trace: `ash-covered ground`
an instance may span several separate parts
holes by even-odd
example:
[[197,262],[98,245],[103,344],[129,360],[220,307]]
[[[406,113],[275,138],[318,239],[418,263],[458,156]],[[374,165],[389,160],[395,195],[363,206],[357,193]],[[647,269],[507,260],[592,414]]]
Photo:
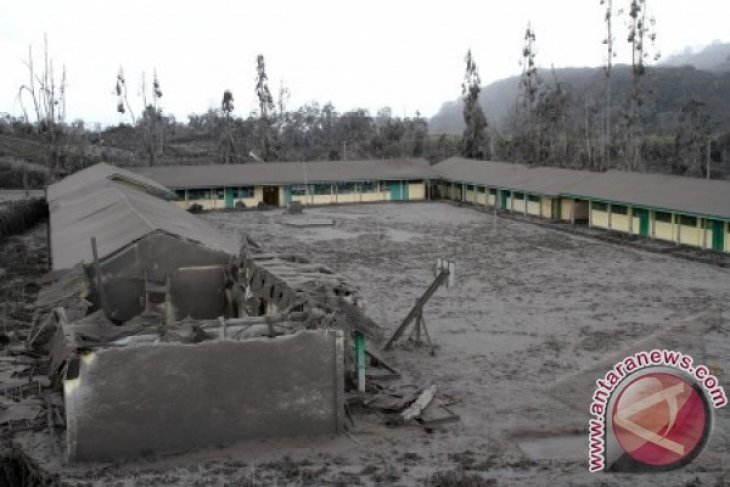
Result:
[[[644,337],[700,313],[724,310],[730,300],[730,270],[606,243],[443,203],[346,206],[306,210],[303,216],[285,216],[282,211],[210,214],[206,217],[226,232],[246,231],[266,249],[300,253],[332,267],[361,287],[367,313],[391,333],[433,279],[432,268],[437,256],[456,261],[456,287],[440,289],[425,308],[425,320],[438,349],[434,358],[424,349],[410,347],[389,353],[387,357],[417,385],[436,384],[439,390],[457,399],[461,423],[446,425],[430,435],[417,427],[385,429],[376,418],[357,417],[353,439],[338,451],[339,465],[331,466],[321,478],[334,480],[338,472],[361,473],[358,478],[366,484],[382,478],[394,484],[413,484],[437,472],[453,470],[496,480],[498,484],[655,484],[656,476],[592,475],[587,473],[587,411],[573,409],[544,393],[551,384]],[[660,476],[666,485],[684,485],[697,479],[704,485],[720,485],[730,472],[723,459],[730,455],[728,409],[720,409],[709,446],[696,461],[684,469]],[[696,357],[714,366],[721,383],[727,385],[730,351],[727,322],[704,337],[704,357]],[[333,218],[335,226],[301,229],[283,225],[288,219]],[[316,447],[310,453],[300,450],[291,457],[319,464]]]
[[[589,474],[587,470],[587,409],[575,409],[546,393],[552,384],[641,339],[699,313],[721,313],[730,301],[730,270],[597,241],[444,203],[364,205],[308,209],[300,216],[288,216],[281,210],[205,214],[205,218],[229,234],[247,233],[266,250],[300,253],[332,268],[359,286],[367,314],[392,333],[433,278],[432,267],[437,256],[456,261],[456,287],[439,289],[425,308],[425,320],[438,351],[432,357],[425,348],[405,346],[384,355],[404,374],[404,381],[421,386],[432,384],[457,402],[452,409],[462,417],[460,422],[440,426],[430,433],[417,426],[387,427],[377,415],[356,414],[354,429],[338,438],[299,439],[244,443],[179,455],[113,464],[58,467],[66,481],[74,485],[557,485],[722,485],[730,475],[730,420],[726,409],[718,410],[710,443],[698,459],[681,470],[655,475]],[[723,386],[730,384],[730,339],[726,320],[703,337],[701,361],[712,366]],[[332,218],[332,227],[297,228],[285,224],[288,219]],[[40,449],[48,448],[40,436],[26,438]],[[575,393],[591,397],[593,389]]]

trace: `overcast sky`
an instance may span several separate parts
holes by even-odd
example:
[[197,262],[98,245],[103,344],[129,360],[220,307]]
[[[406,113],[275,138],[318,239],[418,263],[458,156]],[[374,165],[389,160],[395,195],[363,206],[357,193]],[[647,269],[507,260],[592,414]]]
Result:
[[[164,95],[161,103],[165,111],[185,121],[188,114],[219,106],[224,89],[233,90],[237,115],[245,115],[256,108],[254,88],[256,54],[264,54],[273,93],[277,92],[281,80],[291,90],[291,107],[310,101],[332,102],[339,111],[360,107],[374,111],[389,105],[397,116],[416,112],[432,116],[444,101],[459,97],[465,51],[471,46],[484,83],[521,72],[518,64],[525,26],[530,20],[537,35],[538,63],[545,66],[595,66],[603,63],[603,11],[598,0],[478,0],[419,1],[387,0],[350,1],[336,0],[193,1],[0,0],[0,112],[22,114],[16,98],[18,87],[27,80],[27,71],[23,64],[30,43],[40,56],[44,31],[48,34],[50,50],[57,64],[66,64],[68,81],[68,119],[81,118],[106,124],[119,122],[113,88],[119,65],[124,66],[133,106],[142,104],[137,94],[141,73],[157,70]],[[658,47],[665,56],[683,48],[730,40],[728,0],[648,0],[650,11],[657,19]],[[618,37],[620,59],[626,59],[625,29],[621,20]],[[613,0],[618,5],[629,1]]]

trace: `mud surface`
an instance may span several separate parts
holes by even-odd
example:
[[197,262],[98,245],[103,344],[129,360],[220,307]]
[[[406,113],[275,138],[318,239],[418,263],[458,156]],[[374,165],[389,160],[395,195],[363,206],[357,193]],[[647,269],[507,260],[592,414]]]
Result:
[[[367,313],[388,330],[394,330],[432,279],[432,266],[438,256],[457,262],[456,287],[439,290],[425,309],[425,319],[438,349],[434,358],[423,348],[404,346],[385,355],[412,384],[433,384],[458,402],[453,408],[461,417],[461,422],[442,426],[429,433],[414,425],[388,429],[376,415],[357,415],[351,433],[335,438],[302,439],[254,442],[135,462],[62,468],[64,479],[75,485],[569,485],[722,485],[730,475],[730,422],[726,408],[718,412],[710,444],[697,460],[682,470],[658,475],[594,474],[587,473],[587,412],[575,410],[544,393],[552,383],[635,341],[689,316],[727,306],[730,299],[730,271],[588,239],[445,204],[354,205],[305,211],[306,217],[335,219],[332,227],[296,228],[283,224],[284,211],[213,213],[203,217],[233,235],[245,230],[266,249],[300,253],[332,267],[360,287]],[[703,363],[713,364],[722,385],[730,388],[730,339],[726,323],[705,336]],[[46,458],[43,437],[28,435],[23,442]],[[586,441],[575,441],[577,431]]]

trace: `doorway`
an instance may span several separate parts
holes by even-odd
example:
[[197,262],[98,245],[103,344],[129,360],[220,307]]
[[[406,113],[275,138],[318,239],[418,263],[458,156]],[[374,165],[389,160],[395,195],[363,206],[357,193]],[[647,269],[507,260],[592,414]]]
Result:
[[712,250],[721,252],[725,250],[725,223],[722,221],[712,220]]
[[266,205],[279,207],[279,186],[263,186],[263,201]]
[[639,217],[639,234],[644,237],[649,237],[649,211],[641,208],[637,208],[633,211],[635,211]]

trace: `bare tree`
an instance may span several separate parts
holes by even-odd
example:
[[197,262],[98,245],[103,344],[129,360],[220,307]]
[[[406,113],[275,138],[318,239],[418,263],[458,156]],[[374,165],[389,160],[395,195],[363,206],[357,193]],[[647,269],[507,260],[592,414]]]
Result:
[[540,123],[537,112],[538,108],[540,87],[542,82],[539,76],[536,61],[536,35],[529,22],[524,35],[524,43],[521,53],[520,65],[522,66],[522,73],[520,77],[520,92],[516,108],[517,110],[515,120],[516,150],[519,161],[536,164],[542,162],[543,156],[542,137]]
[[[36,71],[33,53],[30,44],[28,50],[28,60],[25,64],[28,70],[29,78],[28,83],[21,86],[18,91],[18,97],[26,123],[34,123],[39,132],[45,141],[48,152],[49,180],[53,181],[68,168],[64,167],[66,158],[64,138],[65,134],[66,95],[66,71],[64,65],[60,78],[56,79],[53,59],[49,56],[47,35],[44,35],[43,63],[40,72]],[[33,108],[34,121],[32,122],[25,105],[24,99],[30,97]]]
[[257,137],[259,144],[259,157],[266,161],[276,160],[276,153],[274,135],[272,132],[272,125],[269,114],[275,107],[274,100],[268,85],[268,77],[266,70],[264,56],[260,54],[257,57],[257,72],[256,85],[255,89],[259,103],[259,120],[257,126]]
[[142,71],[140,86],[140,91],[142,98],[144,110],[140,121],[143,137],[144,148],[151,166],[154,166],[156,161],[158,152],[161,154],[163,145],[162,122],[162,111],[159,101],[163,96],[157,75],[156,70],[153,73],[153,82],[151,94],[151,102],[148,102],[148,97],[146,79],[146,74]]
[[117,98],[117,112],[124,116],[127,112],[131,118],[132,125],[136,125],[136,118],[135,116],[128,98],[128,93],[126,81],[122,66],[120,66],[116,81],[115,91]]
[[[647,17],[646,0],[631,0],[629,14],[629,30],[627,41],[630,45],[632,54],[631,75],[631,84],[627,110],[624,114],[624,148],[623,155],[625,159],[626,169],[635,171],[642,169],[641,139],[643,134],[643,126],[641,116],[641,111],[646,101],[646,92],[643,81],[647,73],[647,59],[649,55],[649,49],[646,43],[648,39],[653,45],[656,38],[654,18]],[[659,54],[654,53],[654,60],[658,60]]]
[[710,116],[707,112],[706,104],[698,99],[692,98],[682,106],[679,115],[679,121],[675,137],[675,151],[677,159],[674,170],[678,173],[685,173],[695,176],[705,176],[708,180],[710,176],[710,149],[711,143]]
[[592,158],[594,162],[593,166],[597,171],[610,165],[612,150],[612,107],[611,78],[613,65],[613,61],[616,56],[615,47],[615,38],[613,30],[613,20],[615,15],[620,15],[623,11],[614,12],[613,5],[613,0],[600,0],[600,5],[605,7],[604,20],[606,27],[606,36],[603,40],[603,43],[606,47],[606,62],[604,66],[605,86],[605,113],[602,160],[597,157]]
[[224,117],[224,127],[223,132],[219,146],[219,151],[223,164],[233,163],[236,156],[236,148],[233,136],[231,115],[234,109],[234,100],[232,92],[229,90],[225,90],[221,104],[221,111]]
[[465,157],[480,159],[489,159],[490,153],[489,137],[487,132],[488,122],[479,102],[480,84],[480,79],[477,66],[469,49],[465,58],[466,69],[462,86],[462,93],[464,105],[463,112],[466,127],[462,137],[460,152]]

